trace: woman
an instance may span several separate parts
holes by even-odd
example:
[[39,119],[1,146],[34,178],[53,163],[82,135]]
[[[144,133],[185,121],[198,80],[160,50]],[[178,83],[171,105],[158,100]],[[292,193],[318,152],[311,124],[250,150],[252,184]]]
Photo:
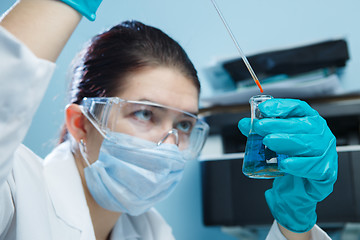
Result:
[[[79,12],[90,19],[94,18],[99,1],[72,1],[30,0],[22,0],[1,21],[0,43],[2,52],[0,78],[3,83],[0,96],[4,106],[1,111],[1,129],[0,145],[2,156],[0,162],[0,239],[174,239],[170,228],[152,206],[168,196],[181,178],[186,160],[196,158],[205,142],[208,126],[196,117],[200,87],[195,69],[182,48],[161,31],[138,22],[124,22],[95,37],[80,55],[75,66],[70,94],[70,103],[66,109],[66,125],[61,144],[43,161],[21,144],[54,69],[54,62],[81,18]],[[313,223],[307,231],[294,232],[290,223],[289,230],[282,227],[283,217],[274,214],[280,225],[275,221],[268,239],[307,239],[311,237],[328,237]],[[332,187],[333,180],[326,184]],[[243,129],[248,125],[243,122]]]

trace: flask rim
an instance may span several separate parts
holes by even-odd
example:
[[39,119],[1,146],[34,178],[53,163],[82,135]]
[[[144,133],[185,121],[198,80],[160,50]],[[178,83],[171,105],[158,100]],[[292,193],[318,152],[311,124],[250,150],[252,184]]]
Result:
[[254,95],[256,96],[252,96],[249,100],[249,103],[256,102],[263,102],[270,99],[272,99],[274,98],[270,95]]

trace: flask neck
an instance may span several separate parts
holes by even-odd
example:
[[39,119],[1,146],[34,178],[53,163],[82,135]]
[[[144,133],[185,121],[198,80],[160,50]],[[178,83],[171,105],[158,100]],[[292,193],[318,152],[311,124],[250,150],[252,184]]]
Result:
[[249,101],[251,109],[251,127],[250,132],[249,134],[253,133],[253,125],[254,119],[260,119],[264,118],[259,108],[259,105],[264,102],[268,100],[273,98],[272,96],[268,95],[259,95],[251,97]]

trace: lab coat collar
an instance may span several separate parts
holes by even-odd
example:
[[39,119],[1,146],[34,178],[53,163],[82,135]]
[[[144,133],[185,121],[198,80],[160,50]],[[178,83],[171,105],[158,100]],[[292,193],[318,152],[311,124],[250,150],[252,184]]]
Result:
[[[89,210],[87,204],[80,177],[73,154],[71,153],[70,142],[68,141],[57,146],[45,159],[44,164],[44,173],[51,200],[57,217],[63,221],[72,228],[74,228],[82,232],[82,239],[95,239],[93,227]],[[116,239],[133,240],[142,239],[135,228],[130,216],[124,213],[121,216],[114,227],[111,237],[111,240]]]
[[141,239],[141,237],[135,229],[135,228],[131,219],[127,214],[123,213],[120,217],[113,229],[112,232],[111,236],[111,240],[121,239],[128,240],[137,240]]
[[58,146],[45,158],[44,165],[44,173],[49,193],[56,215],[71,227],[75,228],[88,235],[88,239],[94,239],[94,232],[88,207],[82,185],[80,176],[70,149],[70,142],[66,141]]

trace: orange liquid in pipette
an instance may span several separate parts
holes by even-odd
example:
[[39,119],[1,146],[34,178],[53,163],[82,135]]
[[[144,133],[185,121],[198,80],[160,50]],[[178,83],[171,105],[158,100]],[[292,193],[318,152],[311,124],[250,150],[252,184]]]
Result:
[[254,80],[256,84],[260,90],[261,93],[263,93],[263,90],[261,85],[259,81],[254,79]]
[[263,89],[255,73],[250,65],[250,64],[247,59],[246,56],[243,55],[242,58],[252,77],[254,81],[258,87],[261,93],[263,93]]

